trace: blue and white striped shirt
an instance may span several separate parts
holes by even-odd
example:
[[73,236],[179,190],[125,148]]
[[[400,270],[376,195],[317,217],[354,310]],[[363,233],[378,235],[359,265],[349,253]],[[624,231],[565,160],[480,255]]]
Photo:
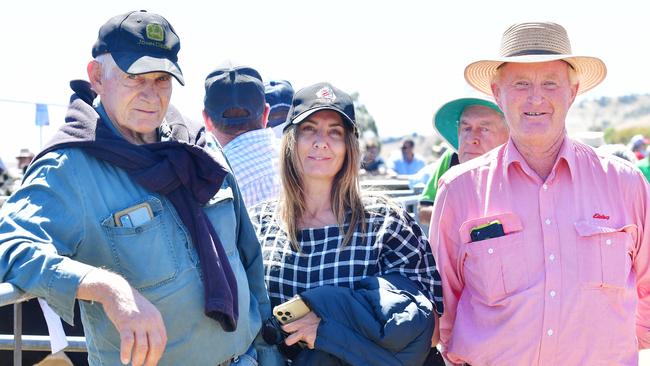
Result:
[[279,149],[280,141],[275,135],[272,129],[264,128],[247,132],[240,135],[225,145],[223,149],[230,163],[242,194],[245,205],[249,208],[260,202],[278,198],[281,185],[279,171]]

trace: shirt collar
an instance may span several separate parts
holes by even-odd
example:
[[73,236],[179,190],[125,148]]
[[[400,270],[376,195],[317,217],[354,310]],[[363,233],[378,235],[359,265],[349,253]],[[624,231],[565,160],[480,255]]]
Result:
[[[577,168],[576,163],[576,149],[575,142],[566,136],[565,137],[556,160],[556,161],[547,179],[550,180],[554,178],[557,174],[557,170],[565,166],[568,168],[572,180],[573,178],[573,171]],[[531,177],[538,177],[517,149],[511,137],[505,145],[504,158],[504,162],[503,166],[504,170],[504,176],[508,177],[508,172],[511,165],[517,165],[525,173]]]

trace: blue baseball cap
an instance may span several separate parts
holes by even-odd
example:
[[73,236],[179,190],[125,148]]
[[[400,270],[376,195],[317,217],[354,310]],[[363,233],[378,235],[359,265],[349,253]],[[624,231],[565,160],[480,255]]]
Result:
[[97,40],[92,49],[92,54],[94,58],[102,54],[110,53],[118,67],[125,73],[134,74],[143,74],[153,72],[166,72],[175,77],[181,85],[185,85],[182,72],[177,62],[180,48],[180,40],[170,23],[163,17],[157,14],[151,13],[144,10],[130,12],[116,16],[110,19],[100,28]]
[[286,122],[286,117],[291,106],[292,99],[295,91],[289,81],[283,80],[273,80],[265,83],[265,97],[266,101],[270,106],[269,120],[267,126],[270,127],[274,127]]
[[[265,106],[264,84],[260,75],[255,69],[244,66],[234,67],[219,68],[210,73],[206,78],[205,83],[205,91],[204,106],[207,113],[213,121],[230,124],[241,124],[260,119],[264,112]],[[247,111],[247,115],[243,117],[230,118],[224,117],[224,112],[232,108],[240,108]]]

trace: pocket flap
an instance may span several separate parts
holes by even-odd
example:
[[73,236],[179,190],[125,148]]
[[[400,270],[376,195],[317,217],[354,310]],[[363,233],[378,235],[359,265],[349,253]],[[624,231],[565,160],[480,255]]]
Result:
[[595,223],[590,220],[581,220],[574,223],[574,225],[579,236],[583,237],[587,237],[596,235],[617,232],[626,232],[635,236],[636,232],[636,225],[632,224],[625,225],[621,227],[604,225],[603,224]]
[[500,214],[497,214],[490,216],[467,220],[460,226],[459,233],[463,243],[470,243],[471,241],[470,233],[472,228],[483,225],[495,220],[499,220],[503,227],[505,235],[523,230],[522,224],[519,218],[513,213],[504,213]]

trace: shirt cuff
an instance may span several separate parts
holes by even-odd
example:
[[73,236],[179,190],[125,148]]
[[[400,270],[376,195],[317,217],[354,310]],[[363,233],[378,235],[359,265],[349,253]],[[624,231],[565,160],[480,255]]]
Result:
[[76,298],[78,286],[87,273],[94,269],[95,267],[64,257],[62,261],[55,265],[53,269],[50,273],[50,277],[47,282],[47,296],[45,299],[50,307],[64,320],[73,326],[74,310],[74,303]]

